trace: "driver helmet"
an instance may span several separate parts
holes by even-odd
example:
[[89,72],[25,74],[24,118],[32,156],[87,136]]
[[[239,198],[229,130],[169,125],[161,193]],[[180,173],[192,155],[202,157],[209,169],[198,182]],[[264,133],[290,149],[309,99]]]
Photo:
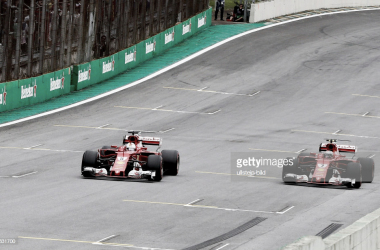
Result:
[[136,162],[134,162],[133,166],[136,171],[139,171],[141,167],[140,163]]
[[130,143],[127,144],[127,149],[131,151],[135,151],[136,149],[136,148],[135,144],[130,142]]

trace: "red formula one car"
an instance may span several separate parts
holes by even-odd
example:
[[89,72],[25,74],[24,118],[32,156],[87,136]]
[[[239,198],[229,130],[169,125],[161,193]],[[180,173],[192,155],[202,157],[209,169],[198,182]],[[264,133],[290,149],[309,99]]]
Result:
[[336,145],[337,139],[328,139],[326,143],[321,143],[319,149],[319,153],[302,153],[297,157],[287,158],[290,163],[283,167],[282,177],[285,183],[298,183],[302,182],[306,183],[336,185],[344,185],[348,187],[360,188],[362,182],[366,182],[371,183],[374,178],[374,162],[372,158],[355,158],[355,155],[348,157],[341,153],[350,153],[355,154],[357,150],[356,146],[342,145]]
[[142,137],[140,131],[129,131],[131,135],[127,135],[124,137],[122,146],[104,146],[97,151],[85,151],[82,159],[81,172],[84,177],[108,177],[123,178],[146,179],[156,181],[161,181],[163,175],[177,175],[179,170],[180,161],[180,157],[177,150],[169,150],[155,151],[148,151],[146,145],[152,145],[160,147],[162,141],[160,138],[152,137]]

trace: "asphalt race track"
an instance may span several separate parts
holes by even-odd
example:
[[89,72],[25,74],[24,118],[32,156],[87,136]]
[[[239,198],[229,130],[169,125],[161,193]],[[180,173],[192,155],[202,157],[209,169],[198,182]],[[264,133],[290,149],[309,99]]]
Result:
[[[376,164],[380,167],[380,134],[379,130],[380,78],[380,11],[365,11],[310,18],[256,32],[223,45],[149,81],[95,102],[52,115],[0,129],[0,177],[1,189],[0,238],[18,238],[18,244],[6,245],[6,249],[111,249],[118,246],[133,249],[185,249],[227,233],[256,218],[266,218],[258,223],[234,236],[209,245],[204,249],[278,249],[305,235],[315,235],[332,223],[342,224],[342,229],[366,214],[380,207],[380,171],[376,171],[374,182],[357,189],[282,184],[280,168],[267,167],[264,176],[252,178],[232,176],[231,152],[249,152],[262,158],[294,156],[301,150],[316,151],[324,138],[350,139],[364,156],[373,155]],[[120,145],[127,129],[162,131],[153,135],[163,137],[163,149],[178,149],[181,155],[180,175],[165,177],[161,182],[84,179],[80,174],[80,166],[83,152],[87,149],[94,150],[104,145]]]

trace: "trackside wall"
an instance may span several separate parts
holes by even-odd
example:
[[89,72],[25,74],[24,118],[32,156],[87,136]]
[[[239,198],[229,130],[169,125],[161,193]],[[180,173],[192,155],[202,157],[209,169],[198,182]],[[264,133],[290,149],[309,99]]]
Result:
[[308,10],[313,10],[323,8],[331,8],[352,7],[369,6],[373,6],[380,5],[380,0],[272,0],[270,1],[258,2],[251,5],[251,9],[250,22],[258,22],[266,20],[272,18],[284,15],[300,12]]
[[205,11],[183,22],[141,42],[129,48],[114,54],[109,57],[74,66],[73,73],[72,90],[79,90],[91,85],[101,82],[115,76],[144,62],[145,61],[165,52],[166,50],[188,38],[199,31],[211,25],[211,18],[212,8]]
[[47,100],[67,94],[72,91],[76,91],[111,78],[134,67],[155,56],[163,53],[168,49],[173,46],[188,38],[199,31],[211,25],[212,10],[211,8],[179,24],[124,50],[104,58],[92,61],[84,64],[76,65],[57,71],[36,77],[9,82],[0,83],[0,113],[6,111],[47,101]]
[[310,236],[304,237],[297,241],[285,247],[284,250],[360,250],[375,250],[380,249],[380,209],[378,209],[373,212],[363,217],[355,222],[351,225],[333,234],[322,240],[320,236]]

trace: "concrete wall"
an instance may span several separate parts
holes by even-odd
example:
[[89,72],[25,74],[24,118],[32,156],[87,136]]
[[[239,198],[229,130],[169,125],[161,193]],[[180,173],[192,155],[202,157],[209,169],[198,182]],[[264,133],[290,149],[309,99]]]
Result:
[[317,236],[306,236],[285,247],[284,250],[376,250],[380,249],[380,209],[378,209],[373,212],[363,217],[347,227],[329,236],[322,241],[321,237]]
[[251,5],[251,11],[250,22],[258,22],[266,20],[272,18],[284,15],[310,10],[324,8],[356,7],[363,6],[373,6],[380,5],[380,0],[273,0],[269,1],[255,3]]

